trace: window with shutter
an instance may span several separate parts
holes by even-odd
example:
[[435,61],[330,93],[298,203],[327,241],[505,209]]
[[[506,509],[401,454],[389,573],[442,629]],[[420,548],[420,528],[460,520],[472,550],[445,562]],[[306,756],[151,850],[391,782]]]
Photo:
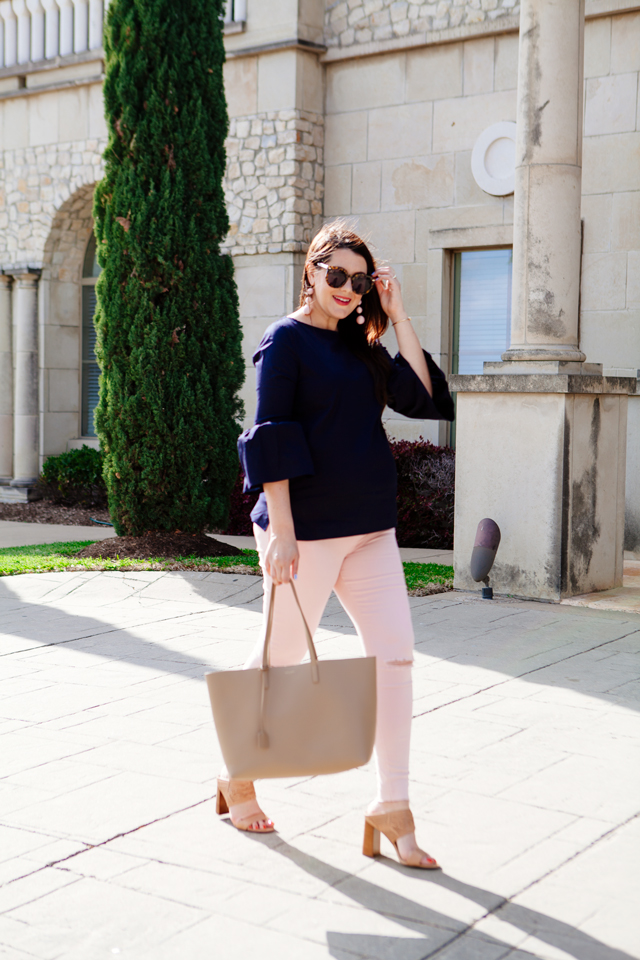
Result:
[[92,233],[87,247],[83,267],[82,290],[82,386],[81,409],[81,435],[87,437],[95,437],[94,415],[99,397],[99,378],[100,372],[95,355],[96,333],[94,325],[94,318],[96,306],[96,295],[95,284],[101,270],[96,257],[96,241]]
[[452,356],[452,374],[483,374],[483,361],[499,361],[510,343],[512,252],[511,248],[486,250],[467,250],[455,254],[453,343]]
[[[510,346],[512,263],[512,248],[468,250],[454,253],[454,286],[451,373],[456,374],[482,374],[484,361],[500,361],[502,353]],[[455,420],[450,429],[449,442],[455,448],[456,427]]]

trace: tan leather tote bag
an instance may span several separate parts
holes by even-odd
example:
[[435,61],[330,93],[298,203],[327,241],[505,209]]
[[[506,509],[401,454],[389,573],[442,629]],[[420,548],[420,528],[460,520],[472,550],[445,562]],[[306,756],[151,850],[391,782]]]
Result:
[[319,661],[311,635],[292,581],[291,587],[303,620],[311,662],[288,666],[270,667],[269,656],[276,588],[272,586],[261,668],[207,673],[206,678],[216,728],[225,762],[231,778],[251,780],[262,778],[293,777],[335,773],[363,765],[370,759],[374,743],[376,719],[376,674],[375,657]]

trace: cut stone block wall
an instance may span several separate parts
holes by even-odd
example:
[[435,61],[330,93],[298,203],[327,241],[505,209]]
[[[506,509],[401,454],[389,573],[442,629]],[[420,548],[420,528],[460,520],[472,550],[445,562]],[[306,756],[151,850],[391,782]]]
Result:
[[323,150],[324,142],[324,119],[322,115],[299,110],[283,110],[232,118],[227,143],[227,168],[225,182],[225,196],[231,225],[224,249],[233,255],[275,253],[304,251],[322,221],[324,180]]
[[519,16],[520,4],[515,0],[437,0],[431,3],[420,0],[327,0],[325,16],[325,42],[328,47],[348,47],[354,44],[405,37],[410,35],[493,21],[506,16]]
[[[511,244],[513,197],[492,197],[480,189],[471,174],[471,152],[477,136],[489,125],[500,120],[516,120],[516,101],[518,37],[516,32],[411,50],[326,64],[326,179],[325,216],[348,216],[370,242],[375,256],[390,262],[401,279],[404,303],[422,343],[446,371],[449,365],[450,314],[449,250]],[[385,428],[397,438],[416,439],[420,434],[433,442],[445,442],[444,423],[410,421],[390,414]],[[385,335],[385,344],[393,354],[397,350],[394,332]]]
[[106,139],[87,140],[4,150],[0,156],[0,267],[10,274],[12,266],[25,265],[40,267],[43,262],[45,248],[59,209],[80,189],[99,180],[103,173],[102,154],[106,145]]
[[[584,225],[581,295],[581,345],[589,360],[603,363],[606,375],[635,377],[640,364],[640,176],[640,103],[638,97],[638,84],[640,76],[640,11],[620,16],[587,22],[585,32],[585,122],[583,151],[582,214]],[[640,505],[635,523],[640,530]]]
[[[581,346],[589,361],[603,362],[605,375],[636,377],[640,368],[640,162],[640,101],[637,94],[640,71],[640,11],[586,22],[585,33],[585,121],[583,149],[582,208],[584,228],[581,292]],[[640,558],[640,484],[638,472],[640,461],[640,396],[629,398],[625,549]]]

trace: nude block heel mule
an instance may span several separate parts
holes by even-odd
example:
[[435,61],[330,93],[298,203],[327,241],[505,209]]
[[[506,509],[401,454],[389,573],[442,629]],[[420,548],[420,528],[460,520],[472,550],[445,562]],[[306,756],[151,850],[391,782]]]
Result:
[[380,833],[384,834],[394,846],[400,862],[405,865],[425,869],[440,869],[438,862],[427,854],[428,863],[422,864],[422,859],[425,855],[424,851],[417,849],[411,852],[409,858],[403,859],[400,854],[397,843],[398,839],[415,831],[415,825],[410,808],[404,809],[376,815],[366,815],[363,846],[363,855],[372,858],[380,854]]
[[363,845],[363,855],[371,858],[380,855],[380,831],[374,827],[365,816],[365,825]]
[[[275,827],[271,820],[261,811],[258,805],[253,782],[240,780],[226,780],[218,777],[217,783],[216,804],[216,814],[221,815],[229,813],[232,806],[243,804],[254,801],[256,805],[255,811],[243,817],[232,819],[232,823],[237,829],[250,832],[265,833],[275,832]],[[252,825],[258,821],[266,821],[267,826],[255,829]]]

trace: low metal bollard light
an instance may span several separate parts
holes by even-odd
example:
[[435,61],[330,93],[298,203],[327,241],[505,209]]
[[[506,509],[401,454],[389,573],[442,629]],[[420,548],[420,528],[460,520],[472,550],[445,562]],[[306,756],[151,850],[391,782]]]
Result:
[[489,573],[493,565],[501,537],[501,532],[496,522],[489,518],[484,518],[478,525],[470,565],[471,577],[477,582],[482,581],[485,585],[482,589],[482,599],[493,599],[493,590],[489,583]]

